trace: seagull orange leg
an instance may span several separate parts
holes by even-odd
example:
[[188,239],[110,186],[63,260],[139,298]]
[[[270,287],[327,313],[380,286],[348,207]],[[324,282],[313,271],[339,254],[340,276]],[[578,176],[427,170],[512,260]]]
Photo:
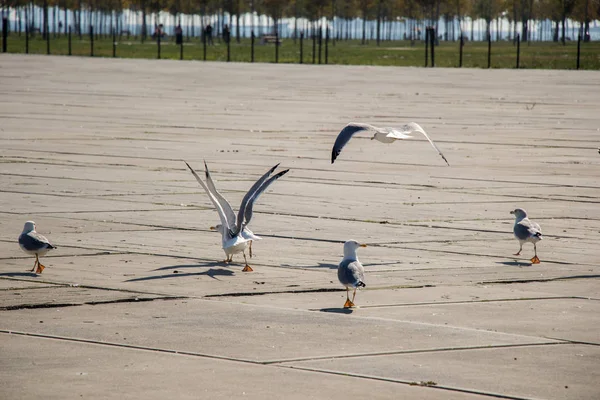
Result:
[[513,255],[518,256],[519,256],[522,250],[522,245],[521,243],[520,248],[518,252]]
[[36,261],[37,265],[36,274],[41,274],[42,272],[45,268],[39,261],[39,257],[36,253]]
[[347,286],[346,290],[347,294],[347,299],[343,307],[345,308],[349,308],[353,306],[354,304],[350,301],[349,296],[349,289]]
[[253,270],[249,265],[244,251],[243,253],[244,259],[246,264],[242,271],[243,272],[252,272]]
[[537,255],[536,245],[534,242],[534,253],[535,253],[534,257],[530,260],[532,264],[539,264],[540,262],[540,260]]
[[34,262],[34,265],[31,271],[32,272],[34,272],[35,271],[37,266],[39,262],[38,256],[36,253],[36,258]]

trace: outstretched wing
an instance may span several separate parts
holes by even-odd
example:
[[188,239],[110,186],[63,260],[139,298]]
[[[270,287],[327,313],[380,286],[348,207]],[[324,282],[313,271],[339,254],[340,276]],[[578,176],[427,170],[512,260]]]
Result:
[[244,219],[245,210],[249,201],[252,197],[255,191],[259,189],[279,165],[278,163],[257,180],[244,197],[238,211],[237,219],[235,228],[231,231],[234,236],[241,232]]
[[425,137],[447,164],[449,167],[449,163],[446,158],[441,151],[424,130],[420,125],[414,122],[410,122],[410,123],[403,125],[400,129],[401,132],[406,134],[414,132],[418,132],[424,135]]
[[368,124],[356,123],[350,123],[344,127],[337,137],[332,150],[331,160],[332,164],[339,155],[344,146],[348,143],[353,136],[355,134],[362,131],[370,131],[375,132],[376,128]]
[[258,189],[250,199],[247,205],[244,213],[245,219],[244,225],[248,225],[252,217],[252,212],[254,203],[263,192],[276,180],[287,173],[290,169],[285,169],[287,170],[282,171],[271,177]]
[[236,216],[229,202],[220,194],[216,188],[211,176],[208,168],[206,162],[204,162],[205,168],[206,183],[209,190],[213,195],[219,203],[226,216],[227,220],[231,224],[227,227],[231,230],[235,227]]
[[198,182],[203,188],[207,194],[209,198],[215,207],[217,212],[218,213],[223,227],[230,227],[225,213],[219,202],[216,198],[208,188],[206,184],[204,183],[193,169],[188,163],[184,161],[187,166]]

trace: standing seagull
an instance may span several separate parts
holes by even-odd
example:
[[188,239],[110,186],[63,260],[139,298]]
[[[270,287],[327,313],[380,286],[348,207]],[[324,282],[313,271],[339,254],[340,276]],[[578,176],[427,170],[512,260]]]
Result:
[[525,210],[520,208],[518,208],[510,212],[511,214],[515,215],[514,235],[520,244],[520,249],[515,255],[517,256],[521,254],[523,244],[530,241],[534,246],[535,255],[530,261],[534,264],[539,264],[540,260],[537,255],[536,243],[542,239],[541,227],[537,223],[530,221]]
[[22,250],[28,254],[35,255],[36,259],[33,268],[31,272],[35,271],[37,274],[41,274],[46,267],[39,262],[39,256],[43,256],[49,251],[56,248],[49,242],[47,238],[35,231],[35,221],[27,221],[24,225],[23,230],[18,239],[19,244]]
[[245,265],[243,272],[250,272],[254,270],[249,266],[246,258],[245,251],[248,246],[250,239],[244,238],[242,234],[243,229],[250,221],[252,217],[252,210],[254,203],[263,192],[277,179],[287,173],[289,169],[280,172],[273,176],[270,176],[273,172],[280,164],[275,165],[260,178],[255,183],[246,194],[243,199],[238,212],[237,218],[228,217],[221,203],[215,195],[200,178],[187,162],[186,164],[196,179],[206,192],[216,209],[221,221],[222,246],[227,258],[224,262],[231,262],[233,255],[240,252],[244,255]]
[[[359,287],[364,287],[367,285],[363,282],[364,278],[364,268],[357,257],[356,250],[360,247],[367,247],[367,244],[360,244],[352,239],[344,243],[344,256],[338,267],[338,280],[346,287],[347,299],[344,305],[344,308],[355,307],[354,300],[356,293],[356,289]],[[352,302],[349,298],[349,290],[350,286],[354,288]]]
[[344,127],[337,137],[333,147],[331,160],[332,164],[339,155],[344,146],[348,143],[355,133],[362,132],[368,132],[373,134],[371,140],[375,139],[383,143],[391,143],[397,140],[412,138],[409,134],[413,132],[417,132],[423,134],[433,147],[449,166],[447,159],[426,133],[421,126],[414,122],[409,122],[398,129],[389,127],[380,128],[369,124],[361,123],[350,123]]

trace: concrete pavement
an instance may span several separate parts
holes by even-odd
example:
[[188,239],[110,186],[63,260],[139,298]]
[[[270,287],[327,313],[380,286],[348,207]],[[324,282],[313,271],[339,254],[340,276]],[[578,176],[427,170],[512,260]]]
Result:
[[[481,399],[495,397],[518,399],[596,399],[600,397],[600,210],[599,205],[600,73],[591,71],[472,70],[217,63],[2,55],[0,65],[0,397],[9,399],[140,398],[349,398]],[[253,273],[242,273],[242,256],[232,265],[224,265],[219,235],[207,229],[219,221],[216,212],[182,160],[201,171],[206,160],[221,191],[236,208],[253,181],[275,163],[292,170],[259,198],[250,228],[264,239],[254,243]],[[389,127],[413,120],[421,124],[449,159],[449,168],[423,138],[386,145],[356,135],[332,166],[329,153],[337,132],[350,120]],[[358,254],[366,269],[366,288],[356,294],[357,309],[342,310],[345,294],[335,275],[345,239],[369,243]],[[28,219],[59,248],[41,259],[47,270],[37,276],[28,272],[35,261],[20,250],[16,239]],[[527,243],[518,258],[509,210],[524,207],[545,232],[537,250],[542,264],[532,265],[533,247]]]

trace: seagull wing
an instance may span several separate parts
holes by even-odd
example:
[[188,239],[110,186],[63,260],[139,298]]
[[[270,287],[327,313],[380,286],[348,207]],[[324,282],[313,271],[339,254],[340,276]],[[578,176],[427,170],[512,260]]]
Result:
[[227,220],[230,225],[226,226],[231,230],[234,229],[236,218],[235,214],[229,202],[220,194],[216,188],[211,176],[210,172],[205,161],[205,170],[206,184],[209,190],[218,202],[220,205],[227,218]]
[[337,137],[332,150],[331,160],[332,164],[339,155],[344,146],[348,143],[355,133],[363,131],[368,131],[375,132],[378,130],[373,126],[368,124],[356,123],[350,123],[344,127]]
[[55,248],[50,243],[46,237],[34,231],[30,231],[32,232],[22,233],[19,237],[19,244],[29,251],[35,251],[42,250],[47,248],[51,249]]
[[198,182],[203,188],[207,194],[211,201],[215,207],[217,212],[218,213],[223,227],[230,227],[228,222],[227,217],[220,203],[213,194],[208,188],[207,186],[201,179],[198,175],[188,163],[184,161],[187,166]]
[[540,226],[536,223],[531,221],[527,218],[525,218],[515,224],[514,231],[516,237],[522,240],[526,240],[527,238],[537,236],[541,236],[541,230]]
[[245,210],[248,203],[252,197],[255,191],[259,189],[265,182],[273,172],[279,165],[278,163],[257,180],[252,187],[251,187],[242,200],[242,202],[238,211],[237,219],[236,224],[232,232],[233,235],[237,235],[242,229],[244,218]]
[[418,132],[424,135],[425,137],[433,147],[444,160],[449,167],[449,163],[446,158],[436,144],[432,141],[428,135],[420,125],[414,122],[410,122],[410,123],[403,125],[399,130],[401,134],[408,134],[414,132]]
[[244,212],[244,218],[245,220],[244,225],[248,225],[252,217],[253,206],[255,202],[264,191],[276,180],[287,173],[290,169],[286,169],[269,178],[260,188],[255,191],[253,195],[249,200]]

